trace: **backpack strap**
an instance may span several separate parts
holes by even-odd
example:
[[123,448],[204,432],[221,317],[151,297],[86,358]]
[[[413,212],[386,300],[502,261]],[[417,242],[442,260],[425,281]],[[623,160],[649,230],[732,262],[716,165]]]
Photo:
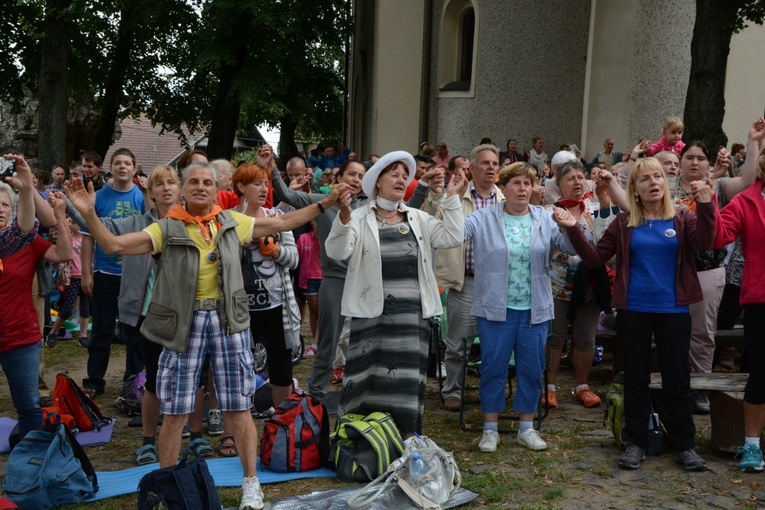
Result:
[[60,434],[62,430],[66,440],[71,446],[74,456],[78,459],[85,474],[92,482],[94,494],[99,489],[96,472],[93,466],[83,448],[74,436],[70,429],[65,424],[61,424],[57,427]]
[[387,438],[390,451],[392,452],[394,448],[398,451],[397,457],[403,454],[404,450],[404,442],[396,425],[389,413],[379,412],[373,412],[364,418],[364,421],[368,422],[374,426],[383,436]]
[[374,474],[379,475],[385,472],[390,464],[390,453],[387,438],[379,433],[371,424],[365,421],[357,421],[346,424],[347,437],[354,442],[355,448],[355,462],[359,467],[366,466]]

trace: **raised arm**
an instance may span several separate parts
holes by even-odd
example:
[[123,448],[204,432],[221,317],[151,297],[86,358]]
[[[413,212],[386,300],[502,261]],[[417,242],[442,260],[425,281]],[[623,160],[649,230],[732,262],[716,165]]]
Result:
[[759,117],[753,124],[749,131],[748,136],[746,153],[746,157],[741,176],[732,178],[730,180],[725,188],[726,202],[729,202],[735,195],[751,186],[755,181],[757,177],[757,162],[760,151],[765,144],[765,118]]
[[350,200],[350,192],[345,184],[336,184],[331,194],[314,203],[317,205],[307,206],[276,217],[266,218],[258,218],[253,229],[253,239],[266,236],[277,232],[291,230],[306,223],[337,203],[339,198]]
[[90,234],[106,253],[117,253],[125,255],[138,255],[151,252],[153,248],[150,236],[144,232],[137,232],[116,236],[107,229],[98,217],[95,211],[95,193],[91,182],[85,190],[81,179],[76,179],[72,182],[66,181],[67,194],[72,204],[79,211],[86,223]]
[[553,219],[558,225],[564,236],[568,236],[568,239],[576,252],[587,266],[594,269],[602,266],[610,260],[616,252],[616,243],[617,222],[612,222],[606,230],[596,246],[592,246],[588,241],[583,231],[574,217],[567,211],[556,207],[553,215]]
[[52,210],[57,220],[58,229],[57,236],[57,243],[49,248],[45,254],[44,259],[49,262],[56,263],[68,261],[72,259],[72,243],[70,230],[66,220],[66,208],[65,197],[63,193],[57,192],[49,197],[50,202],[53,207]]
[[35,229],[35,208],[34,195],[38,193],[34,189],[31,169],[28,165],[23,156],[14,154],[5,154],[4,158],[14,160],[18,180],[21,186],[19,191],[16,220],[21,231],[26,233],[31,232]]

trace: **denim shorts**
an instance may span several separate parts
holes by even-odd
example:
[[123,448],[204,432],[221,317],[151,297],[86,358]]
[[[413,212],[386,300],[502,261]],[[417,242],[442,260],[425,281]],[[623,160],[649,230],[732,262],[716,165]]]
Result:
[[303,289],[301,287],[302,295],[307,296],[318,295],[320,286],[323,279],[309,279],[308,282],[307,288]]

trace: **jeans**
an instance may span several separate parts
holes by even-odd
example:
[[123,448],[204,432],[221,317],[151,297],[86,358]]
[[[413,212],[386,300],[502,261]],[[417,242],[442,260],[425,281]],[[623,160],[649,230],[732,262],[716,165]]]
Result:
[[660,401],[668,434],[674,451],[684,451],[694,447],[695,426],[693,419],[694,404],[690,388],[690,366],[688,357],[691,333],[691,319],[688,313],[649,313],[619,310],[616,320],[615,328],[624,350],[624,405],[625,441],[646,449],[649,418],[652,406],[649,386],[651,377],[650,370],[652,337],[655,341],[662,380]]
[[93,321],[91,333],[91,344],[88,349],[87,376],[83,381],[83,388],[92,389],[100,394],[104,392],[105,386],[104,377],[108,368],[112,338],[114,334],[114,329],[118,314],[118,298],[121,279],[120,275],[113,275],[95,272],[93,276],[93,307],[92,311]]
[[491,321],[482,317],[477,317],[477,324],[481,345],[481,362],[479,388],[482,411],[486,413],[502,412],[505,408],[505,384],[507,380],[508,366],[512,353],[515,353],[517,385],[513,406],[514,410],[520,413],[533,413],[537,411],[542,389],[542,378],[545,367],[545,346],[550,324],[546,322],[539,324],[531,324],[531,311],[506,309],[506,321]]
[[39,402],[38,379],[38,368],[40,357],[40,341],[35,343],[6,352],[0,353],[0,364],[6,375],[10,391],[12,401],[18,413],[19,419],[19,437],[23,438],[29,431],[42,427],[42,414]]

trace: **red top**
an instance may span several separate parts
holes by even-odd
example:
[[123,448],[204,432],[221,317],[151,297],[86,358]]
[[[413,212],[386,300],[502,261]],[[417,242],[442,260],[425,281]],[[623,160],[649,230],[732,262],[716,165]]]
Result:
[[733,241],[740,236],[742,249],[745,261],[741,286],[740,304],[765,304],[765,287],[762,283],[762,278],[765,273],[765,250],[763,250],[763,240],[765,240],[765,198],[762,193],[763,189],[763,180],[758,180],[749,188],[735,196],[728,205],[718,212],[716,228],[715,248],[720,248]]
[[3,259],[3,271],[0,275],[0,325],[0,352],[5,352],[18,348],[33,344],[41,340],[41,332],[32,296],[32,282],[39,263],[52,244],[38,235],[32,244],[10,256]]

